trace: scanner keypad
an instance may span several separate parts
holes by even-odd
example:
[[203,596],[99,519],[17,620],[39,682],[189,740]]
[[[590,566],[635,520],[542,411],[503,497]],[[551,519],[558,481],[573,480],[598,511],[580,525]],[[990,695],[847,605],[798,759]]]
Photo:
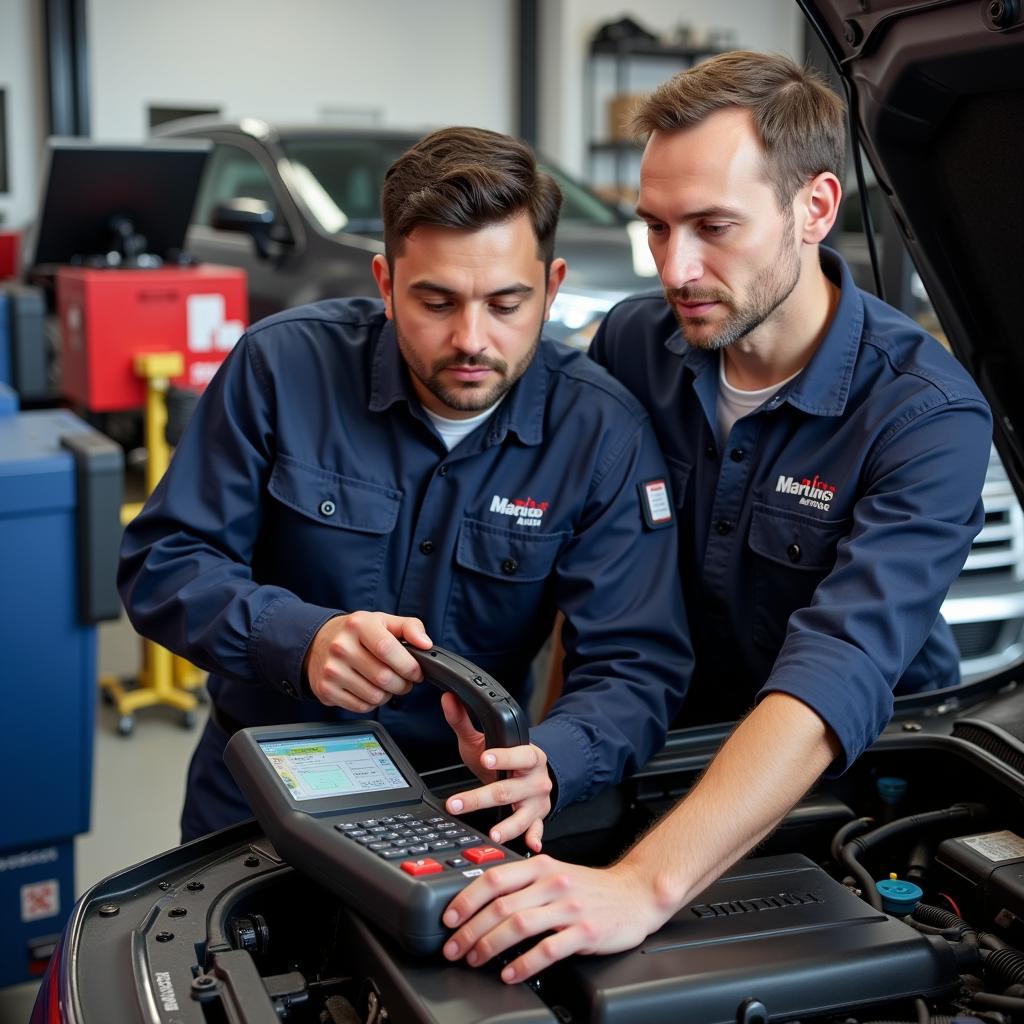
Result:
[[[425,808],[417,813],[402,812],[394,815],[340,823],[334,826],[342,835],[362,845],[385,860],[421,859],[428,854],[438,853],[443,858],[445,870],[458,870],[472,865],[461,855],[475,844],[482,847],[483,840],[456,819],[437,815],[433,808]],[[504,853],[488,846],[501,856],[487,859],[504,859]]]

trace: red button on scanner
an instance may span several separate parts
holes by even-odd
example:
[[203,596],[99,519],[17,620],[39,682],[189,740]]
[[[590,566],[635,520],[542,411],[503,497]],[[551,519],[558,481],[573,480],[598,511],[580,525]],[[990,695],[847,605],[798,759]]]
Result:
[[418,876],[436,873],[443,871],[442,865],[432,858],[423,858],[415,860],[403,861],[400,866],[403,871],[413,876]]
[[502,860],[506,857],[504,851],[492,846],[478,846],[466,848],[462,852],[464,857],[474,863],[478,864]]

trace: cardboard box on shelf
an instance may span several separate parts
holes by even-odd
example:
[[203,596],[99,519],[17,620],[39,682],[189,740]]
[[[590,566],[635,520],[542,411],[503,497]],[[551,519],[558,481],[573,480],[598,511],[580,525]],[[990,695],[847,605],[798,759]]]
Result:
[[641,94],[622,94],[611,97],[608,101],[607,111],[608,117],[608,137],[610,141],[633,141],[631,136],[626,126],[635,106],[642,98]]
[[638,186],[634,184],[599,184],[591,186],[593,190],[600,198],[614,205],[631,207],[636,204],[638,197]]

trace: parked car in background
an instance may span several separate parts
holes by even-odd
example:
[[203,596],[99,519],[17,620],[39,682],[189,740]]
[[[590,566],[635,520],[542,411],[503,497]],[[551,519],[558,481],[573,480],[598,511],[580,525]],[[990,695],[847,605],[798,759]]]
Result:
[[[330,297],[377,293],[370,271],[370,256],[383,251],[383,226],[378,202],[386,168],[420,136],[413,132],[325,127],[271,126],[255,118],[229,122],[191,119],[162,126],[159,137],[208,139],[214,143],[199,192],[186,245],[199,260],[243,267],[249,275],[250,313],[254,320],[291,306]],[[643,226],[550,163],[542,164],[563,189],[564,201],[557,239],[558,254],[566,258],[570,267],[546,330],[550,336],[585,346],[607,308],[624,295],[658,284]]]

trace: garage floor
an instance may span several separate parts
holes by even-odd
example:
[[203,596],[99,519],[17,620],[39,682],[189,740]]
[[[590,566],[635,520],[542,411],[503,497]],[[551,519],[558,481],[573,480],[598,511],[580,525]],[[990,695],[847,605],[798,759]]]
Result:
[[[116,713],[100,702],[95,748],[91,831],[76,839],[76,897],[107,875],[178,844],[178,823],[187,764],[206,715],[203,706],[195,730],[181,728],[178,714],[154,708],[137,714],[134,735],[125,739],[116,733]],[[100,626],[99,647],[99,670],[130,677],[138,668],[139,642],[126,619]],[[27,1024],[38,986],[31,983],[0,990],[0,1024]]]

